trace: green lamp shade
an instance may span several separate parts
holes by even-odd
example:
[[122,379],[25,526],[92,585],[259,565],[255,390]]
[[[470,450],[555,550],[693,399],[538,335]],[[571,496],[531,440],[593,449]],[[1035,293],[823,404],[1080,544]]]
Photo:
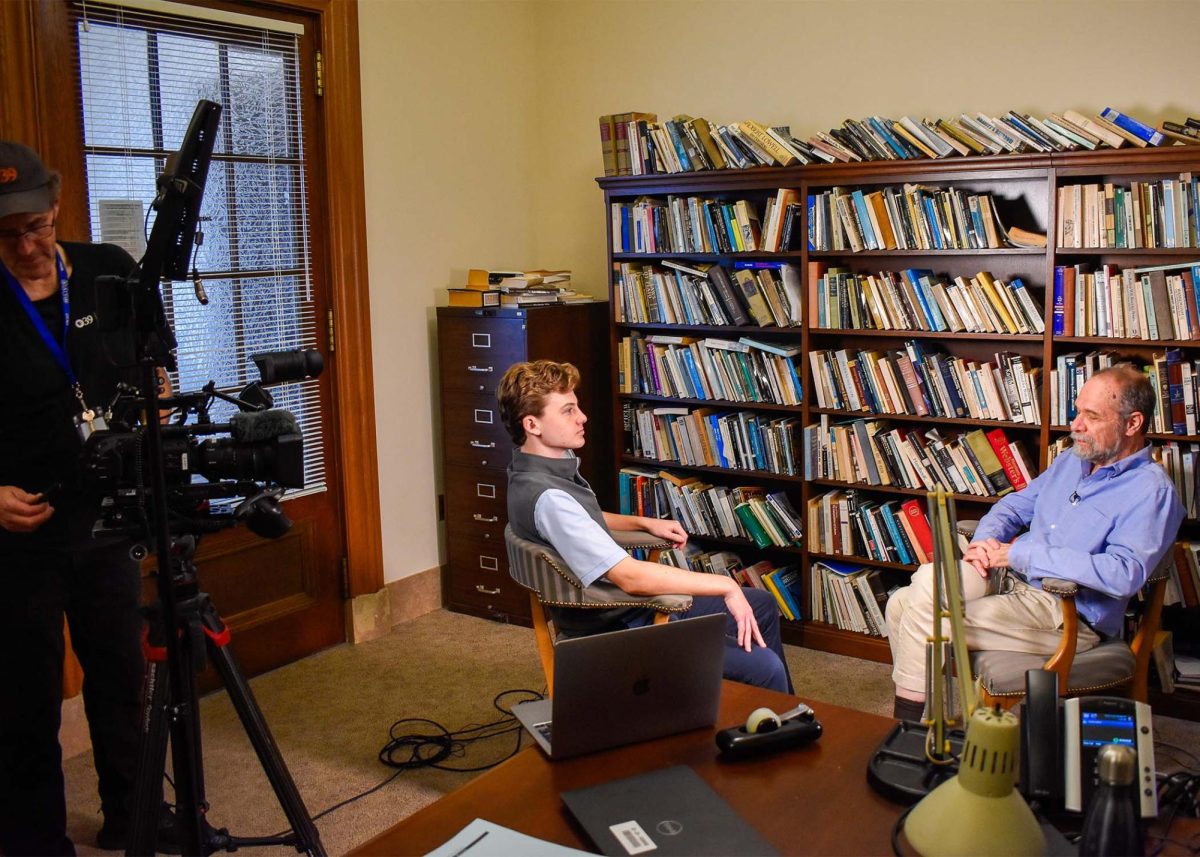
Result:
[[1019,755],[1019,728],[1015,716],[1008,712],[979,708],[973,714],[968,726],[958,774],[932,791],[914,807],[905,824],[905,834],[910,845],[924,857],[954,857],[958,855],[1043,855],[1047,849],[1045,837],[1032,811],[1014,787]]

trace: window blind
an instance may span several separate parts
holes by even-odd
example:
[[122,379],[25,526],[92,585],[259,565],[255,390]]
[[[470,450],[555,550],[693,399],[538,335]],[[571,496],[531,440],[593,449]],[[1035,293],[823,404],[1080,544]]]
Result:
[[[133,0],[129,6],[77,1],[73,11],[79,51],[84,146],[93,240],[119,243],[139,259],[154,218],[155,179],[181,141],[198,99],[220,102],[223,111],[203,201],[194,275],[209,296],[207,307],[197,302],[193,282],[164,283],[163,298],[178,340],[178,370],[172,380],[179,391],[194,391],[211,379],[225,392],[233,392],[258,377],[249,355],[317,345],[317,334],[309,241],[299,69],[299,26],[154,0]],[[317,381],[271,387],[277,406],[294,412],[305,436],[306,493],[325,489],[322,409]],[[225,421],[233,407],[218,402],[211,415]]]

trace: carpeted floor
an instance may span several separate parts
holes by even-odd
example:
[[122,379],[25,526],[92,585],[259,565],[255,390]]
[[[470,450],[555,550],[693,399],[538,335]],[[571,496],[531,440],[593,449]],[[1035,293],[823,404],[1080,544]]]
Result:
[[[428,718],[451,730],[495,721],[503,716],[492,704],[496,695],[508,689],[545,689],[531,631],[439,610],[400,625],[384,638],[357,646],[341,645],[252,680],[253,691],[312,816],[376,785],[394,773],[377,759],[394,722],[403,718]],[[201,700],[204,770],[211,822],[239,836],[269,835],[288,826],[226,695],[221,691]],[[316,820],[327,853],[340,855],[464,783],[475,774],[426,769],[404,772],[383,788]],[[798,694],[886,716],[891,714],[890,666],[788,646],[787,657]],[[65,761],[70,832],[81,854],[98,853],[93,840],[101,822],[91,755],[86,751]],[[458,768],[477,767],[505,757],[516,747],[515,731],[471,746],[464,754],[443,763]],[[1157,737],[1180,747],[1200,747],[1200,724],[1155,717]],[[294,854],[292,849],[278,847],[249,853]]]

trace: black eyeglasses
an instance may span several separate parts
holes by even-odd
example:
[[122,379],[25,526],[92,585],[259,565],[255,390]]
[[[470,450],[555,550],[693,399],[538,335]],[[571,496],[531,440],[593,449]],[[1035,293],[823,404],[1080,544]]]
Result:
[[39,240],[48,237],[51,233],[57,221],[53,220],[50,222],[19,231],[15,230],[0,230],[0,241],[12,244],[16,244],[24,238],[28,237],[32,240]]

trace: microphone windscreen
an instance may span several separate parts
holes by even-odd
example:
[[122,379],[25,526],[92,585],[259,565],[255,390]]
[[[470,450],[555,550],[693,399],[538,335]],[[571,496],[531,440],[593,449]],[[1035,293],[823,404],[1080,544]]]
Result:
[[289,434],[299,434],[300,430],[296,418],[291,412],[279,408],[265,411],[255,412],[239,412],[230,419],[231,433],[235,440],[243,442],[251,442],[267,440]]

